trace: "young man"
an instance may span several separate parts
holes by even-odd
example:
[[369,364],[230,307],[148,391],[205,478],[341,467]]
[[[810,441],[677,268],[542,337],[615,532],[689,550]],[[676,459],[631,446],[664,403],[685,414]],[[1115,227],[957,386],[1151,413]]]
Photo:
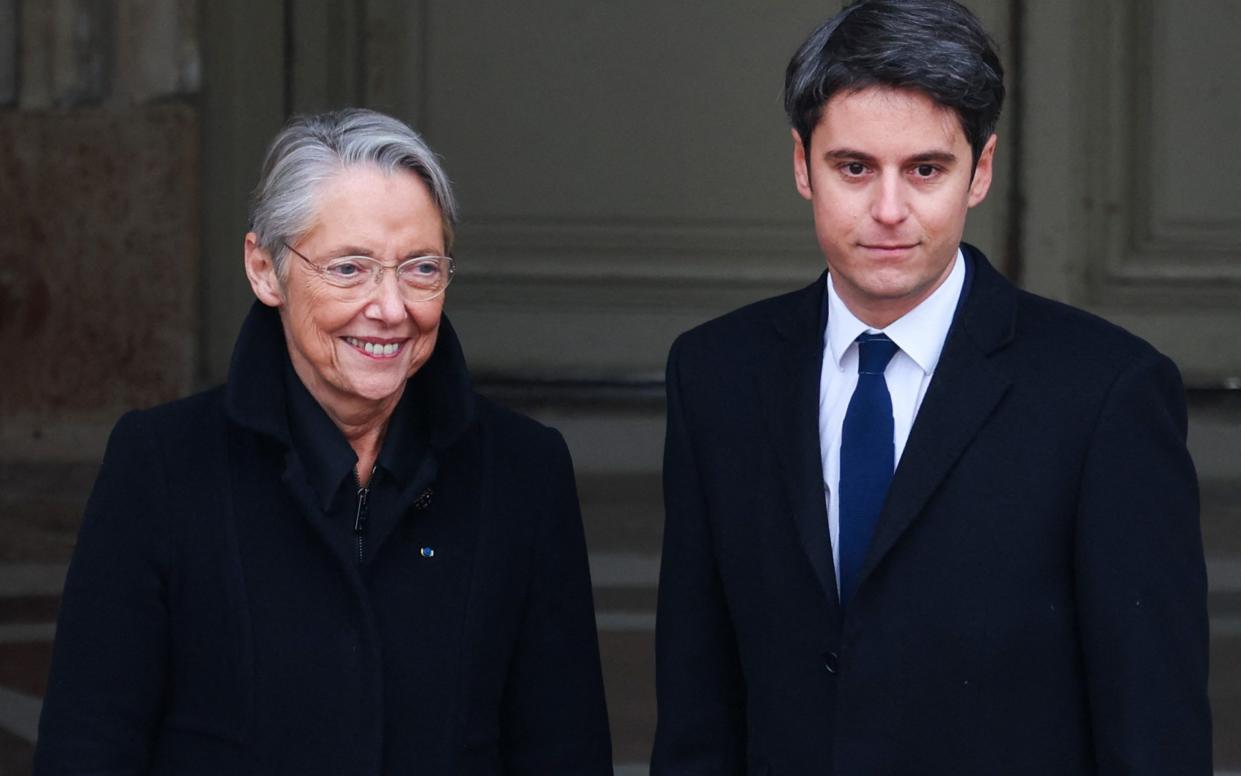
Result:
[[797,190],[809,201],[828,273],[802,291],[757,303],[693,330],[676,341],[669,358],[665,483],[666,523],[657,630],[658,720],[652,774],[971,775],[1210,774],[1205,573],[1199,528],[1196,476],[1185,446],[1186,417],[1180,376],[1172,363],[1145,343],[1098,318],[1015,289],[961,238],[968,210],[985,198],[992,178],[996,125],[1004,93],[1001,65],[979,20],[953,0],[864,0],[817,28],[789,63],[785,90]]

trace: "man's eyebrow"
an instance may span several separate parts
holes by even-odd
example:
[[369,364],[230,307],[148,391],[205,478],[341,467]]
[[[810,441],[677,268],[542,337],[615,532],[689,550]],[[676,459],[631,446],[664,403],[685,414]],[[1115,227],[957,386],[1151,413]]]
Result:
[[826,160],[839,161],[857,161],[867,163],[872,163],[878,160],[873,155],[857,150],[846,148],[832,149],[823,154]]
[[916,155],[909,158],[908,162],[917,164],[926,163],[939,163],[949,165],[955,163],[958,158],[955,154],[945,151],[927,151]]
[[[931,150],[915,154],[902,161],[906,164],[940,163],[947,165],[953,164],[959,159],[956,155],[948,151],[936,150]],[[828,150],[824,155],[825,159],[831,161],[856,161],[874,165],[878,161],[874,156],[865,152],[847,148]]]

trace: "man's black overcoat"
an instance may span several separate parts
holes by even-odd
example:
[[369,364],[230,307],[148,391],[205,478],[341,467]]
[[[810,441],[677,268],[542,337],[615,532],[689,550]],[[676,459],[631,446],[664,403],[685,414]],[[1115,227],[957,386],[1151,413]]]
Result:
[[1185,446],[1186,405],[1177,368],[1149,345],[1096,317],[1015,289],[967,245],[968,286],[892,482],[855,595],[844,613],[837,600],[817,429],[825,282],[739,310],[684,334],[673,347],[668,366],[669,407],[665,467],[666,524],[657,621],[658,722],[652,776],[711,773],[783,776],[943,776],[1208,775],[1211,769],[1210,717],[1206,695],[1208,636],[1196,476]]

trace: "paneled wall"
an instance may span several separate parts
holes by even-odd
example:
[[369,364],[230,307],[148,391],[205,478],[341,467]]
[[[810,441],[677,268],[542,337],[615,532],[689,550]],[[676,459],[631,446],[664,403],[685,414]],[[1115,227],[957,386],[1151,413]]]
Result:
[[[591,553],[617,760],[638,774],[653,731],[652,625],[662,519],[659,488],[663,359],[675,334],[729,308],[812,281],[822,269],[808,210],[791,185],[791,144],[780,101],[784,65],[803,37],[841,2],[728,0],[707,4],[638,0],[549,0],[531,5],[488,0],[210,0],[0,0],[0,202],[6,224],[0,250],[0,359],[10,371],[0,391],[0,610],[0,757],[29,745],[60,577],[107,431],[119,412],[223,380],[237,328],[252,298],[240,264],[246,205],[266,145],[289,113],[365,104],[407,119],[440,151],[462,201],[457,278],[446,301],[481,389],[563,429],[574,453]],[[1210,567],[1217,766],[1241,771],[1241,598],[1241,157],[1235,150],[1241,107],[1238,83],[1241,4],[1230,0],[967,0],[996,36],[1009,75],[995,186],[970,219],[967,235],[1026,288],[1091,309],[1138,332],[1175,358],[1190,384],[1191,444],[1203,483],[1203,527]]]
[[1024,88],[1030,109],[1024,115],[1021,166],[1024,172],[1022,278],[1029,289],[1088,308],[1146,337],[1179,364],[1187,382],[1190,411],[1190,445],[1202,485],[1202,525],[1208,565],[1212,638],[1211,693],[1215,719],[1217,768],[1241,769],[1241,606],[1241,341],[1241,156],[1236,150],[1241,119],[1241,91],[1236,76],[1241,56],[1234,42],[1241,36],[1241,5],[1231,0],[1100,0],[1088,3],[1046,2],[1026,3]]
[[1027,12],[1028,100],[1039,109],[1028,111],[1023,156],[1028,183],[1023,278],[1032,290],[1069,300],[1105,315],[1147,338],[1177,360],[1192,388],[1241,387],[1241,337],[1237,337],[1241,294],[1241,155],[1237,153],[1237,127],[1241,125],[1241,89],[1235,75],[1241,59],[1234,42],[1241,36],[1241,5],[1231,0],[1104,0],[1088,3],[1030,3]]
[[[472,367],[483,375],[510,379],[640,382],[660,379],[667,346],[678,331],[743,303],[807,283],[823,269],[805,203],[796,195],[791,178],[791,142],[780,101],[784,65],[800,41],[832,8],[803,2],[680,4],[645,0],[623,4],[561,0],[529,6],[486,0],[466,4],[432,0],[370,3],[293,3],[285,56],[260,53],[268,67],[284,68],[287,81],[279,95],[291,110],[315,110],[348,102],[386,108],[414,124],[442,156],[462,200],[458,276],[447,305],[465,339]],[[238,306],[249,296],[238,276],[240,239],[233,239],[234,267],[224,250],[211,271],[234,279],[212,284],[214,317],[207,373],[222,376]],[[991,201],[977,215],[970,234],[1003,259],[1008,192],[1003,175]],[[1002,41],[1009,29],[1005,3],[978,3]],[[207,15],[231,16],[221,7]]]
[[[285,17],[240,14],[241,0],[206,5],[207,109],[214,117],[207,131],[206,336],[204,380],[222,380],[236,326],[251,298],[239,266],[245,192],[252,186],[263,145],[280,125],[276,110],[315,111],[345,104],[373,105],[409,120],[442,156],[462,201],[463,221],[458,231],[459,273],[446,301],[476,376],[512,401],[533,402],[567,433],[580,470],[658,473],[663,411],[656,403],[667,349],[678,332],[742,304],[806,284],[823,269],[806,205],[791,183],[791,140],[781,105],[783,70],[796,45],[840,3],[734,1],[702,5],[639,0],[624,4],[559,0],[527,6],[488,0],[463,4],[443,0],[291,1]],[[1014,260],[1008,245],[1013,149],[1007,116],[1001,127],[1000,174],[991,196],[971,217],[969,236],[1006,266]],[[1007,2],[974,3],[1008,55],[1011,16]]]

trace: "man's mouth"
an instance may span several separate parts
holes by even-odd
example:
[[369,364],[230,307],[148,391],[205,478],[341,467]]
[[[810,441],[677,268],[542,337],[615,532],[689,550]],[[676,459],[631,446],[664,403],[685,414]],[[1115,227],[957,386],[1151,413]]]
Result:
[[862,247],[870,250],[883,251],[899,251],[912,249],[917,246],[914,244],[863,244]]

